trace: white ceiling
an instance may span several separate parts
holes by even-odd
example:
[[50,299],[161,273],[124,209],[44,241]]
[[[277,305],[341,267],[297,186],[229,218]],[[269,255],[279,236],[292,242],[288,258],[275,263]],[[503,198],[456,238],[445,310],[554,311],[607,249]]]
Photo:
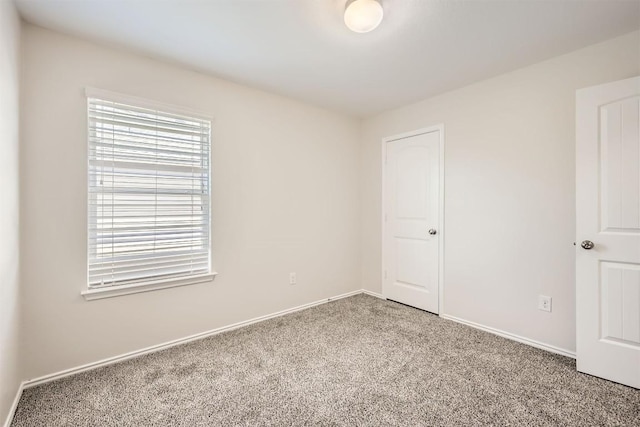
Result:
[[180,63],[211,74],[358,116],[367,116],[412,102],[635,30],[640,27],[640,1],[594,0],[383,0],[385,17],[379,28],[369,34],[350,33],[342,21],[345,0],[15,0],[20,11],[27,21],[49,28],[127,48]]

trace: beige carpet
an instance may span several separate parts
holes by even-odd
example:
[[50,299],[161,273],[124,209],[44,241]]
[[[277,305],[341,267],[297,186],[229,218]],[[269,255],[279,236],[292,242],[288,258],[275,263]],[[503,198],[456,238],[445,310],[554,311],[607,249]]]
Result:
[[12,426],[256,426],[260,425],[329,426],[513,425],[640,426],[640,391],[576,372],[574,360],[556,355],[470,328],[409,307],[363,295],[359,295],[118,364],[26,390],[21,399]]

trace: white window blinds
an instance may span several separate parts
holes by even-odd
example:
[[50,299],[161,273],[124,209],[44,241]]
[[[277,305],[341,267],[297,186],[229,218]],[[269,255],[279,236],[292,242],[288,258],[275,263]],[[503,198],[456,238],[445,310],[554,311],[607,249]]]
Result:
[[207,274],[210,270],[210,147],[211,121],[203,119],[89,97],[88,104],[89,147],[88,248],[88,283],[90,289],[149,282]]

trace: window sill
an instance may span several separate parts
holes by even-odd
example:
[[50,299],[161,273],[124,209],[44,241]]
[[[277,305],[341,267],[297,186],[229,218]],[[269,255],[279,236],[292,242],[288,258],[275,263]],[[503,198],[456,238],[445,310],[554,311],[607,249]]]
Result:
[[137,293],[145,292],[169,288],[197,284],[213,281],[218,272],[210,272],[212,273],[183,278],[160,280],[143,283],[117,286],[95,289],[89,289],[81,292],[81,295],[88,301],[114,297]]

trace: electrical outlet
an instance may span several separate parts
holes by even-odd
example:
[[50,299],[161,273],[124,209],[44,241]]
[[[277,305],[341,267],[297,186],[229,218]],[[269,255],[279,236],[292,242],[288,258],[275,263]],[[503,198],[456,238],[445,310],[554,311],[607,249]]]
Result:
[[297,284],[297,280],[296,273],[291,271],[289,279],[289,284],[291,285],[295,285]]
[[544,311],[551,312],[552,310],[552,298],[549,296],[539,295],[538,302],[538,309]]

